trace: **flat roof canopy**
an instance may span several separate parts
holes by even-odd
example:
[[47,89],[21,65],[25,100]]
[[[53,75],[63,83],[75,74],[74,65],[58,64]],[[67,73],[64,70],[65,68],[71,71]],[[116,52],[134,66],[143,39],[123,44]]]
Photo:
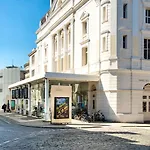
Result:
[[10,85],[9,86],[8,88],[11,89],[19,86],[29,84],[27,83],[37,82],[39,80],[43,79],[47,79],[57,81],[67,81],[82,82],[86,82],[99,81],[99,76],[97,75],[91,75],[79,74],[63,73],[50,72],[46,72],[46,73],[42,75],[38,75],[33,77],[28,78],[23,80]]

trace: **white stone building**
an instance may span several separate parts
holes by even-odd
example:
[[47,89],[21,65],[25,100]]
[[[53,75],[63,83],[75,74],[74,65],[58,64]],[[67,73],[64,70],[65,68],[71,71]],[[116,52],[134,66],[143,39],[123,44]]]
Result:
[[4,103],[7,104],[8,102],[9,99],[10,101],[10,92],[8,88],[9,85],[19,81],[23,79],[24,79],[24,71],[22,70],[20,70],[20,68],[13,66],[9,66],[5,68],[0,70],[0,106],[1,108]]
[[[51,8],[42,19],[40,22],[40,26],[36,33],[37,35],[37,47],[29,54],[30,60],[30,79],[19,82],[9,86],[10,89],[20,86],[28,84],[30,88],[35,86],[42,87],[45,79],[45,117],[48,113],[49,106],[49,85],[60,83],[66,83],[74,85],[77,100],[79,103],[82,98],[87,100],[88,108],[89,113],[100,110],[104,113],[106,119],[114,121],[129,122],[142,122],[150,120],[150,48],[150,0],[50,0]],[[78,94],[75,83],[79,83],[80,87],[79,96]],[[40,94],[34,99],[43,99],[38,97]],[[29,99],[32,103],[32,95]]]

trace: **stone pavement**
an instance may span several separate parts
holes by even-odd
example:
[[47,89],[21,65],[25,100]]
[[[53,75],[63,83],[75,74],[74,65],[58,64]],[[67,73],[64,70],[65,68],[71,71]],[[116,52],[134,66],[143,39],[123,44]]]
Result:
[[139,128],[150,129],[150,124],[130,123],[112,123],[108,122],[90,123],[84,122],[77,120],[72,119],[72,120],[71,124],[52,124],[49,122],[45,122],[44,119],[39,119],[35,117],[23,116],[16,113],[4,113],[1,111],[0,110],[0,115],[3,120],[9,124],[12,122],[16,123],[20,125],[30,127],[46,128],[50,128],[57,129],[55,128],[62,129],[73,128],[86,129],[90,130],[90,128],[93,129],[97,130],[97,129],[105,131],[112,130],[117,130],[119,128],[126,128],[124,127],[131,128]]

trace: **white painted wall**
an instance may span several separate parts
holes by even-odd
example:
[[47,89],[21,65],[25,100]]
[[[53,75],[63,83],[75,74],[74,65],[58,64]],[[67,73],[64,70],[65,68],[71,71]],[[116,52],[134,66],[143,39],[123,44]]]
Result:
[[[73,35],[74,43],[72,51],[73,56],[71,62],[74,66],[70,72],[85,74],[100,74],[100,81],[96,84],[97,88],[97,110],[101,109],[105,115],[107,119],[118,121],[139,121],[143,121],[142,105],[143,87],[145,84],[150,82],[150,61],[143,58],[143,42],[144,38],[150,38],[150,30],[149,32],[150,25],[145,24],[144,19],[144,14],[145,8],[150,8],[150,1],[144,0],[140,1],[134,0],[101,0],[101,2],[93,0],[86,1],[76,0],[77,1],[70,0],[66,0],[66,2],[60,7],[54,9],[52,5],[51,9],[56,10],[51,13],[47,21],[43,26],[40,26],[37,32],[37,43],[36,66],[34,66],[37,74],[44,73],[44,65],[47,64],[49,72],[54,71],[53,47],[52,36],[62,29],[66,24],[71,23],[74,19],[74,31]],[[82,24],[81,17],[84,11],[89,14],[88,20],[88,37],[89,41],[84,44],[80,44],[83,42],[82,35]],[[88,65],[82,67],[82,47],[87,46],[89,49]],[[124,3],[128,3],[128,10],[127,19],[123,19],[123,12],[122,8]],[[122,36],[126,34],[128,38],[127,43],[127,49],[122,49]],[[103,7],[106,7],[107,11],[107,20],[104,22],[102,18],[103,14]],[[46,61],[44,57],[44,45],[48,45],[48,57]],[[103,50],[103,37],[106,37],[106,51]],[[29,70],[33,69],[32,65]]]
[[2,78],[0,78],[0,89],[2,89],[2,92],[0,92],[0,109],[1,107],[5,102],[7,105],[7,99],[8,101],[10,97],[9,97],[10,95],[8,87],[9,85],[14,83],[18,81],[20,81],[20,69],[18,68],[3,68],[5,69],[1,69],[0,72],[0,76],[2,76]]

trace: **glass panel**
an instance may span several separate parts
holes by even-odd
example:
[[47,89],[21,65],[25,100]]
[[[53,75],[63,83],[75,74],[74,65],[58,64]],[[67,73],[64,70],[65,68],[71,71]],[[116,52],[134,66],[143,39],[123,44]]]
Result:
[[123,48],[127,48],[127,36],[125,36],[127,35],[123,36]]
[[149,103],[149,113],[150,111],[150,101]]
[[147,23],[150,23],[150,18],[148,18]]
[[147,39],[144,39],[144,48],[147,48]]
[[150,15],[150,10],[146,10],[148,11],[147,14],[149,17]]
[[145,102],[143,102],[143,112],[147,112],[147,103]]
[[147,50],[144,50],[144,59],[147,59]]
[[147,17],[145,17],[145,23],[147,23]]
[[148,59],[150,59],[150,50],[148,50]]
[[145,16],[147,16],[147,9],[145,12]]
[[147,96],[143,96],[143,99],[147,99]]
[[95,100],[93,100],[93,109],[95,109]]
[[123,18],[127,18],[127,4],[124,4],[123,7]]

